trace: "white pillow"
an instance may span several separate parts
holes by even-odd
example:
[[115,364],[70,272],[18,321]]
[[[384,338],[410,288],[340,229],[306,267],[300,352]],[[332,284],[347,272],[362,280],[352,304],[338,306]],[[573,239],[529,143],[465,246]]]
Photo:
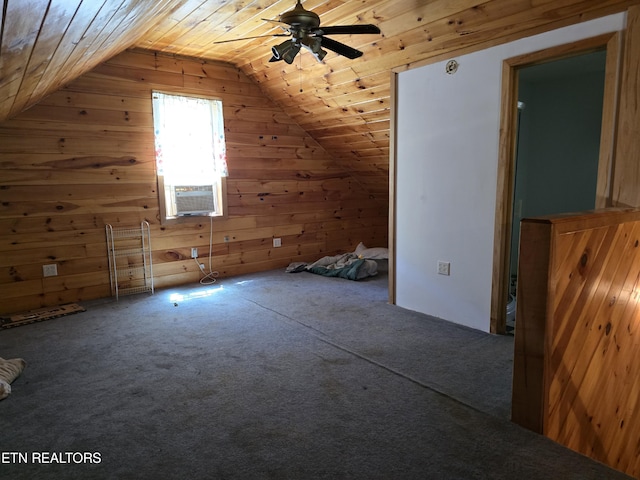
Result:
[[357,246],[354,253],[359,256],[361,252],[367,249],[367,248],[361,241]]
[[388,259],[388,248],[384,247],[367,248],[361,241],[356,248],[355,253],[358,257],[368,259]]

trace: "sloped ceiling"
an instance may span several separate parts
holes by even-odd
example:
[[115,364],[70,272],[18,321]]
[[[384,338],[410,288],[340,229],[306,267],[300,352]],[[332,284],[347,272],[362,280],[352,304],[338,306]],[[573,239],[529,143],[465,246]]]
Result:
[[386,195],[388,184],[391,71],[435,57],[493,44],[622,10],[638,1],[600,0],[305,0],[302,6],[319,14],[323,25],[373,23],[381,29],[382,35],[333,36],[338,40],[363,51],[365,56],[351,61],[329,51],[322,64],[303,51],[291,65],[281,62],[270,63],[270,48],[283,40],[275,37],[224,43],[215,42],[283,32],[279,26],[263,19],[276,19],[295,5],[293,0],[3,0],[0,42],[0,121],[14,116],[72,80],[125,49],[138,48],[232,63],[260,84],[265,94],[278,103],[329,152],[376,195]]

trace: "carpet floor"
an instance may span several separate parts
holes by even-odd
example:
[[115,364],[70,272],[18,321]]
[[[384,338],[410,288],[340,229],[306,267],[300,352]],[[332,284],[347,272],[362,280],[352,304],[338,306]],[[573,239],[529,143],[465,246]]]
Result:
[[378,277],[356,282],[310,274],[273,271],[220,280],[212,285],[192,285],[113,300],[79,302],[87,311],[47,321],[0,331],[0,357],[24,357],[28,366],[12,386],[14,393],[0,403],[0,479],[311,479],[624,479],[628,477],[509,422],[513,349],[513,337],[491,335],[387,304],[387,275],[383,263]]

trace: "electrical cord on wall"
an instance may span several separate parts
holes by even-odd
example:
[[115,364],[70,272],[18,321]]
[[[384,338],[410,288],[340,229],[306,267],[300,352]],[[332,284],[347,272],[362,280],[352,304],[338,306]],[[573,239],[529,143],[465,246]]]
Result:
[[216,278],[220,272],[212,270],[212,252],[213,230],[213,218],[214,217],[210,216],[210,231],[209,254],[209,273],[206,272],[204,268],[199,262],[197,258],[194,258],[194,260],[198,266],[198,267],[204,276],[200,280],[200,284],[205,285],[211,285],[216,282]]

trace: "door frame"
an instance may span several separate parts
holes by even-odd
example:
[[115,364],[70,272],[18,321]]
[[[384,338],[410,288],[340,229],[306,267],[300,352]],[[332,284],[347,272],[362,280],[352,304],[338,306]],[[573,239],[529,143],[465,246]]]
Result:
[[492,281],[490,331],[496,334],[506,334],[506,309],[509,288],[513,199],[515,184],[515,162],[517,115],[518,70],[525,67],[606,49],[605,77],[601,134],[596,191],[596,209],[611,206],[611,183],[615,145],[616,117],[618,102],[619,68],[621,56],[621,32],[614,32],[510,58],[503,61],[498,165]]

